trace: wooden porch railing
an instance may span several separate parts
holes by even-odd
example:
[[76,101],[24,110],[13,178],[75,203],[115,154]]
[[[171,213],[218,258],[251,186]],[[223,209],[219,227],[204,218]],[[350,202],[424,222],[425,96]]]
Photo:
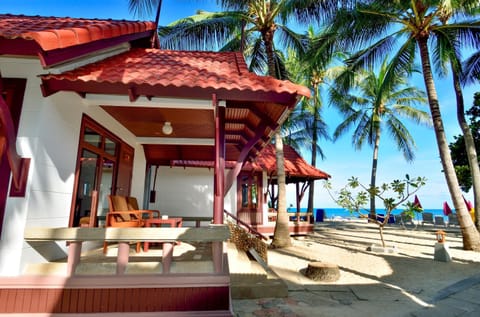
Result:
[[[99,315],[107,312],[109,316],[131,316],[136,313],[145,316],[216,316],[229,317],[233,316],[231,304],[230,287],[230,279],[228,271],[228,261],[222,249],[223,244],[229,237],[229,228],[223,225],[212,225],[208,227],[194,228],[26,228],[24,236],[25,240],[41,254],[54,244],[58,250],[57,241],[68,241],[68,274],[64,276],[46,276],[42,275],[7,277],[0,277],[0,315],[13,314],[17,316],[64,316],[86,314]],[[97,273],[89,275],[75,275],[75,269],[80,260],[82,243],[88,241],[96,241],[119,242],[119,249],[117,260],[117,274],[104,275]],[[212,251],[213,273],[171,273],[169,269],[174,243],[179,242],[212,242]],[[124,274],[128,259],[128,243],[136,241],[161,242],[170,246],[162,256],[162,274]]]
[[129,243],[134,242],[159,242],[163,244],[162,261],[163,273],[169,273],[172,259],[174,245],[178,242],[182,241],[187,242],[193,241],[200,242],[212,242],[212,247],[214,247],[213,260],[216,273],[223,271],[222,256],[222,249],[214,246],[229,239],[229,231],[227,226],[223,225],[211,225],[207,227],[193,228],[122,228],[118,227],[96,228],[84,228],[80,227],[70,228],[26,228],[23,239],[41,254],[45,251],[56,247],[56,241],[65,241],[69,242],[68,256],[67,261],[67,275],[73,275],[80,260],[81,251],[83,242],[94,241],[114,242],[118,243],[117,267],[117,274],[123,274],[128,263],[129,257]]
[[225,210],[224,209],[224,213],[229,217],[235,220],[237,224],[239,224],[240,225],[250,233],[259,238],[263,240],[268,241],[269,239],[265,236],[256,230],[248,224],[238,218],[234,215]]

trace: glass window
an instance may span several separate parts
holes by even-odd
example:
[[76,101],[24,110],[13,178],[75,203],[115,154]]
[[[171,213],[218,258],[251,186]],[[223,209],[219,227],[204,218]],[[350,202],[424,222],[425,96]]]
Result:
[[101,148],[102,137],[100,134],[89,128],[85,128],[84,135],[84,142],[85,142],[94,146],[98,148]]
[[116,152],[116,147],[117,143],[112,140],[108,138],[105,138],[105,152],[113,156],[115,156]]

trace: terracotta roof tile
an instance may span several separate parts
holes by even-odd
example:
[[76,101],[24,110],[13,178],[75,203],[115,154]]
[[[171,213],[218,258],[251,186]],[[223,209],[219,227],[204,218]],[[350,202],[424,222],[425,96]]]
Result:
[[[309,164],[290,146],[285,144],[284,147],[285,168],[286,176],[292,180],[323,179],[327,179],[331,177],[329,174],[316,168]],[[276,160],[275,145],[269,144],[259,153],[254,162],[246,162],[243,169],[259,171],[266,170],[269,175],[273,173],[276,176]],[[171,166],[198,167],[204,167],[213,168],[214,162],[210,161],[180,160],[171,161]],[[226,168],[234,168],[236,162],[226,161]]]
[[0,36],[9,39],[21,38],[27,40],[33,40],[37,42],[44,51],[47,51],[86,43],[97,40],[105,39],[140,32],[154,30],[155,26],[153,22],[148,22],[117,20],[84,19],[64,17],[46,17],[4,14],[0,14]]
[[[330,175],[316,168],[309,164],[290,146],[286,144],[284,146],[285,168],[286,175],[291,178],[318,179],[327,179],[331,177]],[[275,146],[269,143],[258,155],[253,163],[247,162],[244,168],[249,169],[260,170],[265,169],[269,174],[272,173],[276,174],[276,159]]]
[[283,81],[267,76],[259,76],[248,71],[243,57],[240,53],[224,52],[184,51],[177,51],[153,49],[134,48],[127,52],[71,71],[56,75],[46,75],[41,77],[45,80],[53,79],[73,82],[121,84],[129,86],[134,85],[148,85],[157,87],[178,88],[197,88],[233,91],[252,91],[257,92],[309,96],[310,92],[306,87],[294,84],[288,81]]

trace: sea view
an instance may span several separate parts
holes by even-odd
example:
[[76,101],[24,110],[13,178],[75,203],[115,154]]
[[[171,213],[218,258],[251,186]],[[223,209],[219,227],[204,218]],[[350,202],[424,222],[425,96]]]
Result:
[[[345,218],[343,219],[352,218],[358,218],[358,213],[351,213],[347,210],[342,208],[314,208],[314,217],[317,218],[317,211],[323,209],[324,211],[324,219],[333,219],[336,217]],[[445,220],[448,218],[443,214],[443,209],[424,209],[424,212],[431,212],[435,218],[435,216],[444,216]],[[397,215],[401,213],[404,209],[395,209],[392,214]],[[377,214],[385,214],[385,209],[377,208]],[[417,214],[413,220],[421,220],[421,214]],[[295,208],[288,208],[288,212],[293,213],[295,212]],[[301,208],[301,212],[306,212],[308,208]],[[456,212],[453,208],[451,212]]]

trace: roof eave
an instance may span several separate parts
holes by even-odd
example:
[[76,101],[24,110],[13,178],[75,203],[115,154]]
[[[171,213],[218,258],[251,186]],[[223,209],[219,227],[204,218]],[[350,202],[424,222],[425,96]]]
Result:
[[0,54],[4,54],[26,56],[38,56],[43,67],[47,68],[56,65],[67,62],[86,55],[124,43],[132,42],[145,41],[144,46],[148,46],[151,38],[154,31],[149,30],[141,32],[122,35],[112,38],[106,38],[95,41],[68,47],[51,50],[43,50],[39,44],[35,40],[31,39],[16,38],[12,39],[4,38],[0,38]]

